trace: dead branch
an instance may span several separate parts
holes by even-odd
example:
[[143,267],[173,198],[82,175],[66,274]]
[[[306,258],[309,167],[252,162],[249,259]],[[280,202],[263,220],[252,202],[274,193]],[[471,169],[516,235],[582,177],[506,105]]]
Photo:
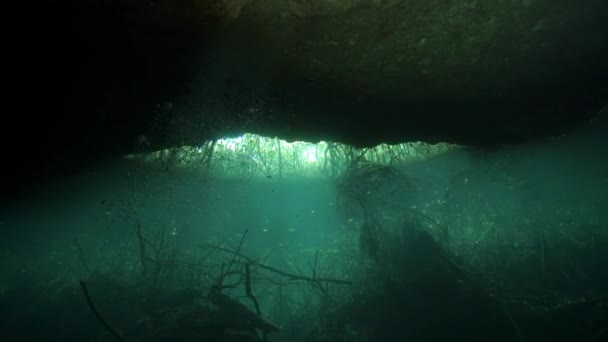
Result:
[[211,302],[219,308],[228,313],[241,320],[253,323],[255,327],[265,333],[274,332],[281,330],[277,325],[265,319],[256,313],[252,312],[244,305],[238,301],[222,293],[215,291],[208,297]]
[[78,258],[88,274],[90,275],[92,272],[90,267],[89,266],[85,256],[84,250],[78,238],[77,237],[74,241],[74,245],[77,251]]
[[240,254],[241,249],[248,231],[249,230],[245,229],[242,236],[236,251],[231,251],[234,255],[232,259],[225,269],[221,273],[215,288],[220,289],[222,288],[222,284],[225,279],[230,273],[230,269],[233,265]]
[[83,294],[90,309],[93,313],[97,319],[108,332],[117,340],[123,342],[127,342],[127,340],[114,330],[105,320],[97,309],[89,294],[88,289],[83,280],[79,280],[80,286]]
[[[342,285],[352,285],[352,282],[347,280],[336,279],[319,277],[313,278],[301,275],[293,274],[283,271],[256,261],[250,257],[234,251],[221,247],[209,244],[205,244],[204,246],[235,255],[242,258],[247,262],[252,265],[283,276],[291,280],[299,280],[307,282],[316,283],[321,283],[321,282],[337,284]],[[203,247],[199,245],[198,248]]]
[[245,282],[246,296],[250,298],[254,304],[256,311],[256,312],[260,317],[261,315],[261,311],[257,299],[253,293],[251,285],[250,264],[246,262],[245,267]]
[[312,273],[312,279],[316,279],[316,272],[317,262],[318,258],[319,250],[316,250],[315,255],[313,268]]
[[145,275],[146,273],[145,243],[145,239],[141,230],[141,223],[137,222],[136,228],[136,232],[139,243],[139,251],[140,263],[142,267],[142,275]]

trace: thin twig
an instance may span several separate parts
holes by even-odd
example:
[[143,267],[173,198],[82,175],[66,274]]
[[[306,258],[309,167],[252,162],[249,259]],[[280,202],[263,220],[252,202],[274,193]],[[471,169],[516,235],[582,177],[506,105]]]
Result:
[[100,314],[90,296],[86,285],[83,280],[79,280],[80,285],[84,296],[90,309],[94,314],[97,319],[110,334],[117,340],[123,342],[127,342],[127,340],[115,331]]
[[318,258],[319,250],[316,250],[315,255],[313,267],[312,278],[313,280],[316,279],[316,270]]
[[245,267],[245,281],[246,295],[251,299],[254,304],[256,311],[256,312],[260,317],[261,315],[261,311],[257,299],[253,293],[251,285],[250,264],[246,262]]
[[338,279],[326,278],[318,278],[314,279],[310,277],[288,273],[264,264],[258,262],[253,259],[238,252],[233,251],[222,247],[216,246],[209,244],[205,244],[205,246],[221,251],[232,254],[234,254],[246,260],[250,264],[275,273],[286,277],[292,280],[298,280],[315,283],[322,282],[344,285],[352,285],[352,281]]
[[79,239],[77,237],[75,240],[75,246],[77,250],[78,256],[82,264],[89,275],[92,273],[91,268],[90,268],[86,259],[85,254]]
[[140,263],[142,267],[142,275],[145,275],[147,270],[146,271],[145,244],[145,238],[141,230],[141,223],[137,222],[136,228],[136,232],[139,243],[139,251]]
[[249,230],[245,229],[238,246],[236,250],[237,251],[231,251],[229,252],[234,253],[234,255],[232,259],[225,269],[225,273],[223,270],[216,286],[219,290],[221,287],[223,282],[229,273],[232,266],[240,255],[240,251],[244,242],[246,236],[248,231]]

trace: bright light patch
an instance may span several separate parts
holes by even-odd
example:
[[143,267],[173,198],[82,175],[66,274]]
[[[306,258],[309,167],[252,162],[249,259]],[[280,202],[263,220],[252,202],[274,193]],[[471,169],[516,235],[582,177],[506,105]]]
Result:
[[127,158],[150,162],[161,162],[163,166],[169,163],[176,167],[192,170],[198,170],[212,176],[245,179],[255,178],[273,180],[289,177],[300,177],[304,176],[336,178],[349,167],[354,160],[363,161],[384,165],[396,165],[424,159],[459,147],[457,145],[441,144],[432,145],[418,142],[389,145],[383,144],[372,148],[360,149],[345,144],[321,142],[315,143],[296,141],[290,142],[276,138],[271,138],[247,133],[242,136],[208,141],[196,147],[185,147],[127,156]]
[[317,162],[317,146],[307,146],[307,147],[303,149],[302,154],[303,160],[308,163],[313,163]]
[[219,146],[229,150],[235,151],[237,148],[242,142],[247,134],[244,136],[232,138],[218,139],[216,143]]

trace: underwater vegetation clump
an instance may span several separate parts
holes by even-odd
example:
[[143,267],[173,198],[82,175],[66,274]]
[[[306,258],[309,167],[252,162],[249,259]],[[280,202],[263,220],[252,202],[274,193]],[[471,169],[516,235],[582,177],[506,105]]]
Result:
[[414,187],[412,182],[395,167],[388,165],[383,165],[360,159],[365,154],[361,154],[346,170],[337,182],[338,208],[344,211],[353,210],[353,204],[357,212],[362,213],[360,228],[359,246],[362,252],[373,259],[377,258],[382,242],[384,230],[378,216],[382,215],[378,206],[385,205],[390,205],[390,199],[399,201],[399,197],[407,196],[408,191],[413,191]]

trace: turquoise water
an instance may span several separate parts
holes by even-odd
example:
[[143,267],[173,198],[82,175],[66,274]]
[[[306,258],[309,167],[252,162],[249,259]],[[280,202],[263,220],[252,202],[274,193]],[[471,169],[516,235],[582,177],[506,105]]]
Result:
[[488,151],[459,148],[419,161],[386,166],[356,159],[340,175],[329,177],[251,178],[225,177],[122,160],[96,164],[15,199],[1,211],[0,305],[4,340],[25,341],[257,341],[443,341],[447,339],[475,341],[599,341],[606,337],[608,282],[604,266],[608,260],[608,164],[602,120],[564,137]]

